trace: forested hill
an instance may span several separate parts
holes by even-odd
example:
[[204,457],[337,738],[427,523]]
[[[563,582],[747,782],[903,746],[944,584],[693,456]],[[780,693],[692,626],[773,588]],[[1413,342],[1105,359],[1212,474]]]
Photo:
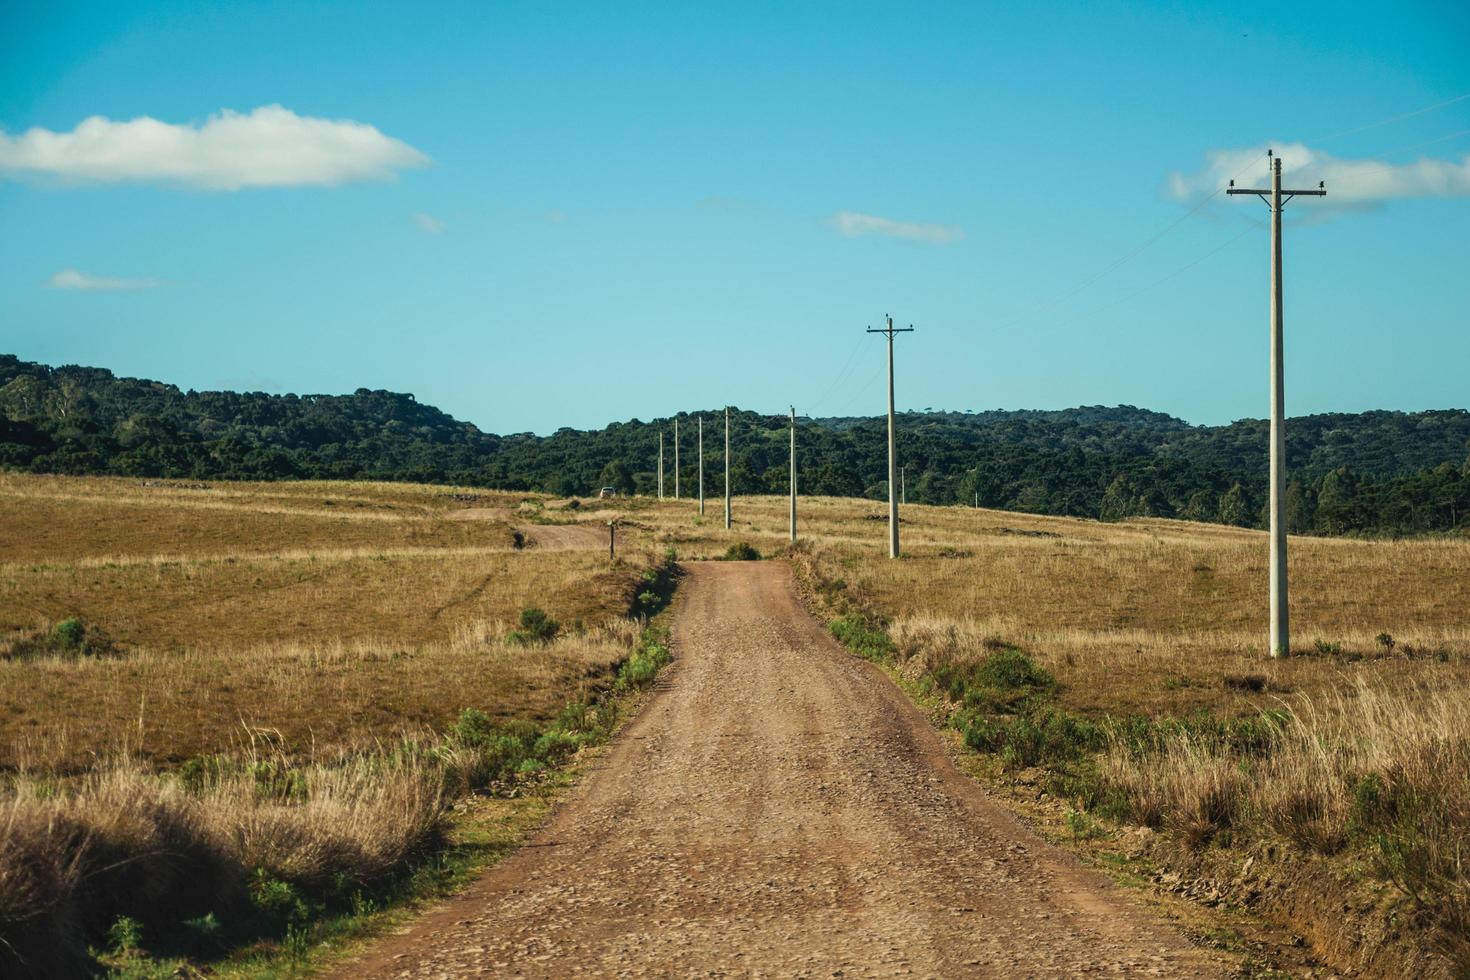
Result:
[[[0,467],[38,472],[230,479],[326,478],[408,480],[585,494],[603,485],[654,493],[658,434],[672,440],[671,420],[616,422],[598,431],[561,430],[550,436],[489,434],[404,394],[363,389],[341,396],[186,391],[158,382],[117,377],[105,369],[42,366],[0,354]],[[910,502],[970,504],[1114,520],[1130,516],[1173,516],[1255,526],[1262,524],[1267,472],[1267,428],[1259,419],[1208,428],[1136,407],[1096,407],[1063,410],[905,413],[900,419],[900,450]],[[1417,413],[1377,412],[1293,418],[1288,425],[1289,513],[1294,530],[1326,533],[1470,530],[1470,413],[1459,409]],[[882,418],[804,419],[798,439],[802,490],[814,494],[881,496],[885,491],[885,438]],[[732,482],[737,493],[786,492],[786,417],[734,412]],[[682,413],[684,487],[695,485],[694,414]],[[721,465],[717,412],[704,413],[718,436],[708,445],[710,466]],[[672,489],[672,441],[666,459]]]

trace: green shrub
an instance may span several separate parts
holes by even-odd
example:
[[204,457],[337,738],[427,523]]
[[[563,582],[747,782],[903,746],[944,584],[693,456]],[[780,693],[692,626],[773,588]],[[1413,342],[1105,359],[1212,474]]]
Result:
[[519,620],[520,629],[511,632],[506,639],[511,643],[521,645],[544,644],[550,642],[560,630],[560,624],[541,609],[536,607],[528,607],[521,611]]
[[451,731],[451,736],[460,744],[469,747],[481,747],[487,745],[496,733],[495,727],[486,713],[478,709],[464,708]]
[[553,729],[540,736],[531,749],[532,756],[548,764],[556,764],[575,752],[580,746],[580,742],[575,736],[565,732]]
[[301,923],[311,917],[312,908],[292,884],[271,875],[262,868],[257,868],[250,879],[249,890],[251,903],[264,918],[273,923]]
[[22,659],[44,656],[58,656],[72,658],[87,656],[101,656],[113,653],[115,649],[111,640],[100,630],[86,625],[80,618],[70,617],[57,623],[48,630],[32,631],[18,639],[11,641],[7,649],[0,645],[0,657]]
[[128,953],[138,950],[142,945],[143,926],[136,920],[125,915],[117,918],[109,928],[107,934],[107,944],[109,949],[116,953]]
[[829,622],[829,631],[838,641],[855,654],[876,662],[890,661],[896,650],[895,645],[885,630],[857,616],[843,616]]
[[1077,761],[1102,748],[1106,742],[1103,733],[1095,724],[1079,716],[1059,709],[1044,707],[1027,714],[1008,719],[999,719],[977,712],[963,713],[958,725],[968,746],[979,751],[998,753],[1007,768],[1024,768],[1044,765],[1057,766]]
[[722,558],[726,561],[753,561],[761,559],[761,553],[747,542],[737,542],[729,547]]
[[619,669],[615,685],[619,690],[624,690],[644,687],[651,683],[660,668],[673,660],[668,645],[667,629],[650,626],[643,630],[632,654]]
[[1053,677],[1022,651],[1008,645],[999,645],[982,661],[949,661],[941,663],[932,670],[935,683],[947,692],[952,699],[962,700],[967,708],[1000,713],[1017,713],[1041,703],[1051,695],[1057,685]]
[[86,639],[86,628],[80,618],[72,617],[59,622],[53,629],[50,636],[51,643],[58,652],[73,653],[80,653],[83,649]]

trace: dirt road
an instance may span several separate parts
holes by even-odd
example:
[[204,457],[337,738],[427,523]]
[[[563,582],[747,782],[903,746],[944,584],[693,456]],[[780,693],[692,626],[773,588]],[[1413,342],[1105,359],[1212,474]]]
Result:
[[578,550],[608,550],[608,530],[606,526],[574,525],[518,525],[517,529],[524,535],[528,546],[547,551]]
[[547,524],[517,524],[511,512],[503,508],[474,507],[449,511],[444,514],[445,519],[460,521],[503,521],[522,535],[527,546],[549,551],[582,550],[606,550],[608,546],[608,533],[605,523],[600,525],[578,524],[559,525]]
[[789,976],[879,975],[1049,977],[1095,974],[1220,976],[1225,967],[1118,889],[1025,829],[954,768],[927,722],[879,670],[843,652],[795,602],[788,567],[776,563],[693,564],[678,597],[674,664],[654,700],[620,737],[539,837],[455,900],[344,969],[342,976],[780,975]]

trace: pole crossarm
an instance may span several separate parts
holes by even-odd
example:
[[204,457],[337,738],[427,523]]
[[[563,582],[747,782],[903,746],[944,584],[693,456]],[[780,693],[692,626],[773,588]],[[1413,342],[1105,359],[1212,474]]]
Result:
[[[1227,195],[1253,195],[1257,196],[1270,207],[1271,203],[1270,196],[1274,191],[1269,188],[1235,188],[1232,181],[1226,191]],[[1319,182],[1319,187],[1315,189],[1282,189],[1280,193],[1282,206],[1294,196],[1326,196],[1325,182]]]

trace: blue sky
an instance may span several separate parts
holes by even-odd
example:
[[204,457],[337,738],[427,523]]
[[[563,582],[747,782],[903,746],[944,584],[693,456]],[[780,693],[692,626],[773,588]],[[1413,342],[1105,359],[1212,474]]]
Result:
[[1286,233],[1289,413],[1470,405],[1470,97],[1470,15],[1465,3],[1333,4],[837,4],[628,4],[0,3],[0,349],[43,362],[92,364],[190,387],[336,393],[364,386],[406,391],[491,431],[546,431],[721,405],[827,415],[881,412],[882,341],[861,332],[888,312],[918,331],[899,340],[899,406],[981,410],[1132,403],[1208,424],[1263,415],[1267,404],[1267,211],[1257,200],[1208,195],[1226,174],[1263,179],[1265,145],[1287,148],[1288,182],[1328,180],[1329,198],[1290,205]]

